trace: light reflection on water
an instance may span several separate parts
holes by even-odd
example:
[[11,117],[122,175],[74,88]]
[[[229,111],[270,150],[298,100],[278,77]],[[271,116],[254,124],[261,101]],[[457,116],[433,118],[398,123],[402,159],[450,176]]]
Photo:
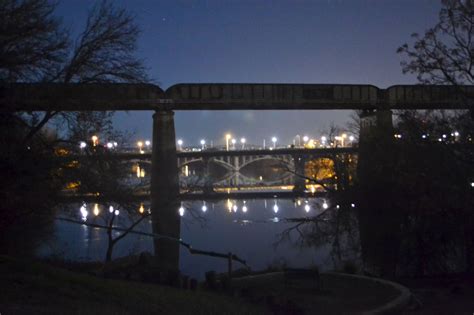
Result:
[[[224,253],[232,252],[246,261],[253,270],[263,269],[271,265],[285,264],[292,267],[318,266],[322,269],[329,268],[328,246],[321,248],[298,248],[287,242],[274,247],[278,234],[293,224],[287,223],[282,219],[317,215],[328,203],[322,199],[304,200],[275,200],[225,200],[218,202],[205,201],[183,202],[178,210],[182,215],[181,238],[186,242],[191,244],[193,248]],[[55,254],[66,260],[95,261],[104,259],[107,243],[106,230],[57,220],[55,228],[55,239],[41,250],[42,255]],[[227,262],[223,259],[190,254],[183,246],[180,255],[180,268],[183,273],[202,279],[205,272],[211,270],[226,272]],[[118,242],[114,249],[114,258],[146,251],[153,252],[153,243],[150,237],[131,234]],[[76,208],[77,213],[73,217],[79,220],[84,218],[85,210],[87,222],[103,224],[98,215],[118,214],[117,218],[127,221],[124,212],[109,205],[99,205],[91,203],[86,205],[78,204]],[[151,233],[151,221],[146,219],[137,227],[141,231]],[[150,206],[142,202],[136,212],[143,213]],[[241,268],[236,261],[234,268]],[[197,215],[205,220],[196,220]],[[121,233],[115,232],[115,237]]]

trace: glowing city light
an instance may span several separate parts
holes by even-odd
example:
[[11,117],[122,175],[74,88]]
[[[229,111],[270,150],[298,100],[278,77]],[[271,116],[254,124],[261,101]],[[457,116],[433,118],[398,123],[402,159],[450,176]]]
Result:
[[97,145],[99,140],[98,136],[94,135],[91,137],[91,138],[93,145],[94,146],[96,146]]
[[87,220],[88,212],[86,208],[86,204],[84,204],[80,207],[80,211],[82,218],[82,220],[85,221]]
[[98,216],[100,211],[99,210],[99,205],[97,203],[94,205],[93,214],[96,216]]
[[273,210],[276,214],[278,212],[279,208],[276,201],[275,202],[275,203],[273,207]]
[[184,216],[185,210],[183,206],[180,206],[179,211],[178,209],[179,213],[179,214],[181,217]]
[[116,217],[117,216],[121,213],[120,212],[118,209],[116,210],[115,211],[114,213]]
[[139,213],[142,214],[143,214],[145,209],[144,208],[143,202],[142,204],[141,202],[139,209]]
[[87,146],[86,142],[82,141],[79,143],[79,147],[82,149],[84,149],[86,146],[87,148]]
[[106,145],[108,149],[110,149],[114,148],[114,146],[112,142],[108,142]]
[[328,209],[329,206],[325,200],[322,205],[323,209]]
[[146,139],[145,144],[148,148],[151,144],[152,143],[148,140],[147,141]]
[[112,213],[114,212],[114,208],[111,204],[111,206],[109,206],[109,212]]
[[232,208],[234,212],[237,212],[238,208],[237,204],[234,204]]
[[351,207],[354,208],[355,208],[355,204],[353,203],[351,203]]
[[232,137],[231,134],[227,134],[225,135],[226,145],[226,151],[230,150],[229,149],[229,141],[231,138]]
[[303,135],[303,140],[306,144],[307,141],[308,143],[309,137],[305,135],[304,137]]
[[308,212],[310,211],[310,205],[308,204],[307,203],[304,207],[305,211]]
[[204,213],[205,212],[207,211],[207,206],[205,201],[204,201],[202,206],[201,209]]
[[243,205],[242,210],[242,212],[246,213],[248,210],[247,206],[245,205]]

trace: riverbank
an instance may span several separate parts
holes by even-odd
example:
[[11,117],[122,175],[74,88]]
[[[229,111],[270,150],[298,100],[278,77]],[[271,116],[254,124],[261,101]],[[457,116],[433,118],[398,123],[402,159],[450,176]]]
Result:
[[413,315],[423,315],[466,314],[472,314],[474,311],[474,278],[460,274],[458,275],[449,275],[437,277],[414,279],[400,279],[399,282],[408,287],[409,287],[416,301],[416,305],[412,305],[412,307],[405,310],[402,314]]
[[249,314],[261,314],[267,312],[264,308],[222,295],[205,292],[196,292],[181,290],[170,287],[127,281],[104,279],[70,271],[37,262],[29,262],[6,257],[0,257],[0,313],[5,314],[136,314]]

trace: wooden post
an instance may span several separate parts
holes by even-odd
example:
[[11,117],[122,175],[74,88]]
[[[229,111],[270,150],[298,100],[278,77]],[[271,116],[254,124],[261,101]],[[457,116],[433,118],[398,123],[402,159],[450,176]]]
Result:
[[228,254],[228,273],[229,281],[231,281],[232,277],[232,254],[230,251]]

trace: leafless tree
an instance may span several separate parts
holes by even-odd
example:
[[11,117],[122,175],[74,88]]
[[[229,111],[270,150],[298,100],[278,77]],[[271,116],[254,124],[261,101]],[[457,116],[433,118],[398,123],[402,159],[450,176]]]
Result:
[[439,14],[439,22],[433,27],[427,30],[423,36],[416,33],[411,35],[415,41],[412,46],[406,43],[398,48],[397,52],[408,58],[402,61],[403,72],[416,74],[419,81],[424,84],[448,84],[453,85],[470,84],[474,84],[474,4],[471,0],[466,1],[462,0],[442,0],[442,8]]
[[[46,82],[79,83],[130,82],[144,82],[148,80],[142,60],[136,57],[137,40],[140,32],[131,14],[124,9],[118,8],[111,2],[103,0],[95,5],[89,12],[85,28],[76,40],[72,40],[61,24],[60,20],[53,15],[57,4],[44,0],[5,0],[0,3],[0,15],[2,22],[0,41],[0,80],[6,82]],[[64,113],[56,111],[47,111],[43,113],[28,113],[17,116],[29,129],[24,142],[29,142],[47,124],[54,118],[73,120],[78,113]]]
[[67,60],[67,51],[69,47],[69,37],[67,32],[62,28],[60,19],[53,16],[56,5],[48,0],[1,0],[0,5],[1,34],[0,39],[0,81],[15,82],[19,81],[26,82],[34,82],[43,81],[46,73],[59,70],[61,64]]

